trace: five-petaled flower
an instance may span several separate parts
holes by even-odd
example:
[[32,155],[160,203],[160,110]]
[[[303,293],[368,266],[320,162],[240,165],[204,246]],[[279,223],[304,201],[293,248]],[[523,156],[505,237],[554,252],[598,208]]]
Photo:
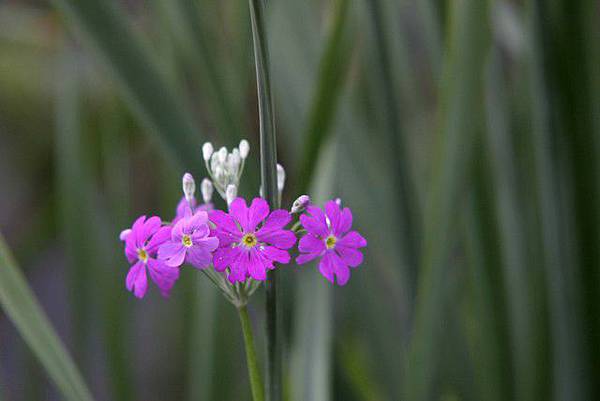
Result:
[[182,217],[175,224],[171,232],[170,240],[161,245],[158,250],[158,256],[167,266],[174,267],[179,267],[186,261],[196,268],[203,269],[209,266],[212,260],[212,254],[218,246],[219,240],[215,237],[210,235],[210,229],[208,226],[208,215],[206,211],[200,210],[194,213],[189,206],[185,210]]
[[168,296],[170,290],[179,276],[179,269],[167,265],[161,261],[156,259],[157,249],[171,236],[171,227],[167,226],[161,227],[161,218],[154,216],[148,219],[144,216],[140,216],[134,223],[131,229],[123,231],[121,235],[121,240],[125,241],[125,253],[128,260],[132,265],[126,277],[126,287],[130,291],[138,298],[143,298],[148,288],[147,277],[147,271],[151,278],[160,289],[163,296]]
[[300,221],[307,233],[300,240],[298,249],[302,254],[295,259],[298,264],[303,264],[316,258],[321,257],[319,264],[319,272],[333,284],[335,279],[339,285],[344,285],[348,282],[350,275],[349,267],[355,267],[361,264],[363,260],[363,254],[358,249],[367,245],[367,241],[356,231],[350,231],[352,224],[352,214],[349,208],[341,209],[336,201],[331,200],[325,204],[325,213],[319,208],[313,205],[307,207],[307,214],[300,216]]
[[[292,220],[289,212],[285,210],[276,210],[269,214],[270,209],[266,201],[260,198],[255,198],[249,208],[243,198],[236,198],[230,205],[229,214],[219,210],[210,211],[210,221],[215,224],[214,234],[219,238],[219,248],[215,251],[213,263],[216,271],[223,272],[229,267],[228,278],[232,283],[243,282],[249,277],[258,280],[265,280],[267,271],[275,268],[274,263],[289,263],[290,256],[287,250],[295,244],[296,238],[293,232],[283,228]],[[263,225],[259,226],[264,221]]]

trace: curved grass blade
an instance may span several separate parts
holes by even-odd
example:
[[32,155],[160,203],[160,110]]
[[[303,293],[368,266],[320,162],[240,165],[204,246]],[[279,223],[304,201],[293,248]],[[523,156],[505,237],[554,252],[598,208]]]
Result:
[[19,269],[8,248],[2,235],[0,233],[0,304],[23,338],[44,367],[49,375],[65,398],[70,401],[93,401],[92,396],[76,366],[52,326],[28,285],[25,278]]
[[433,384],[438,366],[439,344],[443,332],[440,323],[443,319],[444,287],[447,263],[453,236],[454,223],[462,192],[466,185],[467,173],[470,164],[476,124],[471,116],[481,103],[481,94],[484,57],[488,43],[489,29],[487,1],[458,1],[452,3],[451,34],[445,73],[442,79],[441,94],[442,103],[441,134],[438,140],[432,179],[425,217],[424,248],[418,287],[415,325],[406,374],[406,385],[409,399],[418,401],[431,399],[434,392]]
[[320,62],[316,91],[312,100],[308,117],[298,179],[298,193],[302,194],[306,192],[312,180],[320,152],[331,131],[331,126],[335,118],[338,105],[346,75],[350,68],[352,48],[351,43],[347,35],[347,27],[349,0],[337,0],[333,12],[334,18],[328,38],[325,50]]
[[132,29],[130,24],[113,2],[104,1],[96,2],[84,2],[73,0],[53,0],[53,4],[64,14],[68,23],[78,29],[86,41],[100,56],[119,83],[125,97],[141,121],[160,141],[173,162],[177,165],[193,165],[198,161],[196,145],[200,142],[195,139],[198,135],[195,122],[183,103],[176,95],[177,91],[172,88],[160,69],[156,60],[151,54],[138,34]]

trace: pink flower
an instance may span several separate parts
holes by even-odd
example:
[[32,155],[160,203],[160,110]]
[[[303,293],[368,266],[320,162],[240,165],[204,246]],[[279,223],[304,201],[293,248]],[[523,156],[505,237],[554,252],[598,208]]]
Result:
[[141,216],[134,223],[130,230],[124,230],[121,234],[121,238],[125,243],[125,253],[129,262],[133,264],[128,273],[126,279],[126,287],[130,291],[138,298],[143,298],[148,288],[147,275],[147,270],[151,278],[160,289],[163,296],[167,296],[179,276],[179,269],[168,266],[156,259],[157,248],[168,239],[171,233],[171,229],[169,226],[161,227],[161,218],[154,216],[146,220],[146,216]]
[[349,267],[356,267],[362,263],[363,255],[358,249],[367,245],[367,241],[356,231],[350,231],[352,224],[352,214],[349,208],[340,209],[339,203],[332,200],[325,204],[325,213],[319,208],[315,206],[307,206],[308,214],[300,215],[300,221],[307,233],[299,242],[299,250],[302,254],[295,259],[298,264],[303,264],[321,256],[319,264],[319,271],[326,279],[334,284],[334,277],[339,285],[345,285],[351,276]]
[[[182,197],[179,202],[176,209],[176,215],[172,222],[173,226],[180,220],[184,217],[186,209],[187,209],[191,206],[186,199]],[[198,205],[195,197],[191,202],[192,207],[194,212],[200,211],[204,211],[208,212],[214,208],[213,203],[206,203]]]
[[[210,219],[216,226],[214,233],[219,239],[219,247],[214,255],[214,269],[222,273],[226,268],[230,268],[228,278],[232,283],[245,281],[249,276],[256,280],[265,280],[267,271],[275,268],[274,263],[289,263],[290,256],[287,250],[295,244],[296,238],[292,231],[283,229],[291,219],[290,213],[285,210],[276,210],[269,214],[269,207],[266,201],[260,198],[255,198],[249,208],[243,198],[237,198],[231,203],[229,214],[219,210],[211,211]],[[263,225],[259,229],[258,226],[264,221]]]
[[189,206],[185,210],[184,215],[174,226],[171,232],[170,240],[161,245],[158,250],[158,256],[167,266],[178,267],[187,262],[199,269],[203,269],[209,266],[212,260],[212,252],[218,247],[219,241],[216,237],[210,235],[210,229],[208,226],[208,215],[206,211],[198,211],[193,213]]

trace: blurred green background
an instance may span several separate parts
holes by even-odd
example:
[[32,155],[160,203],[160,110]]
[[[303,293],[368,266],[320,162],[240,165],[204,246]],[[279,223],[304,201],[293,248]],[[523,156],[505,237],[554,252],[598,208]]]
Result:
[[[282,267],[285,332],[286,399],[291,401],[480,400],[592,400],[600,397],[600,2],[593,0],[266,0],[279,161],[288,171],[284,208],[305,191],[320,201],[339,196],[353,210],[355,225],[369,241],[364,264],[355,270],[347,287],[331,287],[312,265]],[[0,314],[0,401],[87,399],[78,374],[57,345],[16,272],[21,270],[96,400],[250,400],[241,333],[235,310],[194,270],[186,267],[169,300],[162,299],[154,287],[141,302],[125,290],[124,280],[128,267],[117,234],[142,213],[171,217],[180,195],[180,175],[189,170],[199,180],[205,175],[200,148],[205,140],[232,148],[244,137],[251,142],[251,155],[241,194],[253,198],[259,185],[257,104],[248,4],[242,0],[0,1],[0,229],[9,248],[0,243],[0,301],[7,314]],[[264,355],[264,295],[261,289],[249,305],[260,355]]]

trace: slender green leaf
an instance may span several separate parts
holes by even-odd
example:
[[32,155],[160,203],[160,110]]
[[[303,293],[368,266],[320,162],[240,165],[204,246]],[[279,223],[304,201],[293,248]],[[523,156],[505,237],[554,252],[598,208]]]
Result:
[[472,115],[481,101],[483,63],[489,36],[488,10],[486,1],[457,1],[452,3],[451,31],[450,43],[441,90],[442,105],[441,132],[434,157],[433,175],[426,210],[423,256],[419,278],[415,325],[406,374],[406,383],[408,395],[411,400],[429,400],[435,392],[433,385],[438,363],[439,343],[443,335],[444,288],[449,254],[452,243],[456,211],[459,207],[460,198],[466,185],[467,173],[470,162],[476,125]]
[[[506,299],[511,326],[510,342],[515,351],[513,368],[515,375],[516,394],[506,397],[520,399],[531,399],[535,390],[535,381],[542,377],[544,366],[536,362],[535,347],[535,324],[541,315],[534,314],[535,300],[530,292],[534,285],[533,278],[534,265],[527,260],[526,255],[527,240],[520,200],[517,193],[518,184],[517,166],[513,153],[510,132],[510,123],[507,118],[507,106],[504,93],[506,85],[502,69],[499,49],[495,47],[490,60],[486,82],[487,86],[486,97],[487,130],[485,152],[490,163],[492,181],[494,185],[495,196],[488,201],[495,202],[499,233],[500,254],[491,256],[501,259],[506,289]],[[475,168],[480,171],[485,169],[479,166]],[[492,263],[487,257],[486,263]],[[479,181],[490,181],[485,178]],[[491,224],[485,224],[491,229]]]
[[344,81],[351,64],[351,44],[350,39],[347,35],[347,25],[349,0],[336,0],[333,12],[333,21],[327,39],[326,47],[321,58],[315,93],[311,102],[310,110],[307,119],[307,125],[302,153],[297,189],[300,194],[305,193],[312,180],[322,146],[326,141],[331,131],[331,126],[334,121]]
[[21,335],[45,368],[47,372],[65,398],[70,401],[92,401],[93,399],[81,375],[39,304],[12,256],[1,234],[0,235],[0,304]]
[[74,0],[53,0],[53,4],[64,14],[68,23],[76,28],[89,45],[100,55],[105,64],[114,75],[128,101],[145,127],[151,132],[157,134],[167,153],[177,165],[193,165],[198,159],[198,149],[195,145],[200,142],[194,139],[199,135],[194,120],[161,71],[155,57],[153,57],[137,32],[133,30],[130,23],[116,6],[114,2],[105,1],[97,2],[82,2]]
[[[280,199],[277,186],[277,155],[275,123],[271,90],[269,55],[264,14],[264,0],[249,0],[251,22],[253,38],[257,85],[259,116],[260,138],[261,182],[262,194],[273,210],[280,206]],[[266,293],[267,354],[266,375],[266,400],[271,401],[280,401],[282,397],[282,378],[283,340],[281,306],[281,296],[278,290],[279,274],[276,270],[269,272],[265,285]]]
[[[332,324],[333,304],[333,297],[331,285],[321,276],[311,262],[309,266],[304,267],[303,278],[296,287],[296,293],[294,330],[292,352],[290,366],[292,380],[291,397],[293,401],[313,400],[326,401],[331,399],[332,391],[331,375],[332,343],[333,329]],[[316,204],[322,204],[331,197],[335,181],[336,151],[335,138],[330,138],[326,144],[317,165],[319,174],[313,181],[310,192]]]
[[[597,173],[596,140],[593,132],[588,79],[591,67],[582,49],[583,5],[573,1],[571,10],[562,9],[552,2],[552,7],[535,0],[529,2],[531,22],[532,53],[529,61],[533,126],[531,139],[534,152],[536,183],[536,197],[539,204],[540,235],[542,240],[543,260],[546,271],[552,333],[554,394],[558,400],[582,400],[590,398],[595,375],[591,368],[598,365],[597,346],[598,327],[585,326],[585,318],[590,324],[598,317],[591,311],[597,308],[597,296],[585,306],[586,298],[596,292],[598,277],[598,184],[594,177]],[[567,183],[563,180],[568,171],[574,174]],[[573,37],[565,36],[561,29],[569,29]],[[574,41],[566,44],[567,37]]]
[[408,135],[402,132],[398,107],[399,101],[395,89],[396,78],[393,73],[387,30],[383,13],[384,9],[381,0],[368,0],[367,4],[372,26],[375,55],[379,69],[372,79],[377,84],[379,94],[377,106],[381,109],[385,135],[386,151],[394,173],[391,177],[391,185],[394,191],[395,202],[399,211],[399,219],[394,226],[398,232],[399,242],[407,273],[406,277],[414,288],[416,281],[416,272],[419,262],[421,228],[421,213],[416,200],[417,191],[413,181]]

